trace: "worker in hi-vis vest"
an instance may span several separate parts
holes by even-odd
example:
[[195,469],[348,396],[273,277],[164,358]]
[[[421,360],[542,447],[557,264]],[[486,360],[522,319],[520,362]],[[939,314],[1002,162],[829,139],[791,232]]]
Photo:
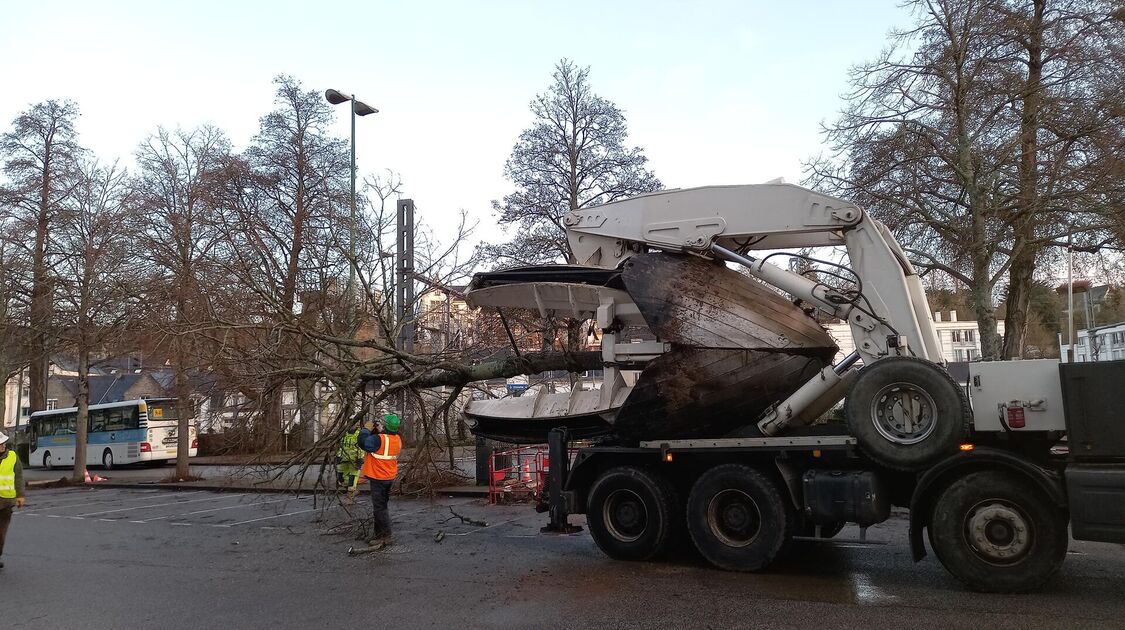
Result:
[[11,520],[14,507],[22,508],[25,504],[25,482],[21,463],[15,451],[8,448],[9,437],[4,433],[0,431],[0,570],[3,566],[2,558],[5,538]]
[[398,415],[391,413],[384,415],[379,429],[370,422],[361,430],[358,439],[358,445],[366,454],[360,474],[368,480],[373,504],[373,531],[374,537],[369,544],[390,544],[392,540],[391,522],[388,510],[388,504],[391,487],[397,475],[398,469],[397,461],[403,443],[398,433],[401,427],[401,421]]
[[359,471],[364,459],[364,454],[358,445],[359,428],[358,421],[353,429],[344,433],[339,442],[336,457],[337,479],[338,486],[346,486],[348,490],[346,502],[351,503],[354,499],[358,484]]

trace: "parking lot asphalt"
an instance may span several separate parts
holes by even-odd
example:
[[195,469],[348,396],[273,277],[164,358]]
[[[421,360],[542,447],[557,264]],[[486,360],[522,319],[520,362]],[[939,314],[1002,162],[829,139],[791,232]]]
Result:
[[364,496],[350,508],[321,496],[147,489],[76,488],[32,491],[27,505],[13,520],[0,577],[0,604],[6,627],[198,628],[203,627],[274,628],[368,626],[490,628],[710,627],[922,628],[977,627],[1018,628],[1125,627],[1125,547],[1074,541],[1062,573],[1041,592],[1023,595],[984,595],[965,591],[932,556],[917,565],[910,560],[905,519],[895,518],[869,530],[868,542],[857,541],[857,529],[845,529],[836,543],[811,545],[759,574],[726,573],[705,566],[688,544],[668,562],[620,563],[604,557],[585,532],[569,536],[539,534],[546,518],[525,505],[491,506],[477,499],[392,500],[396,544],[384,551],[349,557],[348,548],[360,546],[353,523],[371,512]]

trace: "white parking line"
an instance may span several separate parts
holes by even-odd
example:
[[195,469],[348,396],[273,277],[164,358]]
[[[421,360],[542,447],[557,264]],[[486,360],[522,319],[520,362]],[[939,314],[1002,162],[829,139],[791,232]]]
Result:
[[239,525],[277,518],[305,513],[313,511],[319,508],[310,508],[304,510],[252,519],[229,524],[212,524],[211,527],[218,527],[229,528]]
[[[165,495],[162,493],[141,497],[136,497],[129,499],[118,499],[110,498],[106,500],[75,504],[52,505],[47,507],[32,509],[24,514],[39,513],[48,510],[59,508],[71,508],[84,507],[96,505],[103,505],[108,502],[117,501],[126,502],[146,500],[157,498],[163,498]],[[177,496],[183,496],[200,493],[204,491],[179,492]]]
[[137,509],[148,509],[156,507],[161,507],[206,501],[219,500],[225,498],[233,498],[241,496],[245,496],[246,493],[221,495],[186,501],[180,501],[161,504],[137,506],[132,507],[81,514],[76,516],[82,517],[93,516],[134,510]]
[[146,523],[181,516],[186,516],[232,509],[238,509],[267,504],[303,499],[308,497],[300,497],[296,499],[290,497],[268,501],[256,502],[195,511],[184,513],[171,514],[142,520],[130,521],[136,523]]

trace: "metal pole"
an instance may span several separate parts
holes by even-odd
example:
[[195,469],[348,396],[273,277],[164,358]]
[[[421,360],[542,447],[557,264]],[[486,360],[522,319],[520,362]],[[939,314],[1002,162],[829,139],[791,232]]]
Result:
[[1068,362],[1073,363],[1075,359],[1075,340],[1073,304],[1073,289],[1072,240],[1072,234],[1068,234],[1067,262],[1068,266],[1068,321],[1069,339]]
[[354,296],[356,249],[357,216],[356,199],[356,140],[355,135],[356,101],[354,96],[350,99],[351,121],[351,153],[350,162],[351,188],[350,207],[351,211],[349,276],[347,304],[351,306]]

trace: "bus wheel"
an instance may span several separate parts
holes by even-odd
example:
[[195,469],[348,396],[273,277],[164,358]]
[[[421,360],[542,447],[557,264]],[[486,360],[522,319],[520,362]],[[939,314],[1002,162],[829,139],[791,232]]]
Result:
[[1021,592],[1039,588],[1058,570],[1066,555],[1068,540],[1066,516],[1037,487],[1020,477],[1004,472],[984,471],[967,475],[946,488],[935,502],[930,525],[930,540],[939,559],[948,571],[974,590],[990,592]]
[[51,455],[49,451],[44,453],[43,460],[43,468],[49,471],[53,470],[53,467],[51,459]]
[[646,560],[665,552],[673,538],[681,520],[679,504],[674,488],[663,477],[637,467],[625,466],[611,469],[601,475],[591,487],[587,504],[587,525],[596,544],[610,557],[620,560]]
[[112,453],[111,449],[106,448],[103,453],[102,460],[103,468],[106,470],[112,470],[114,465],[113,453]]
[[751,467],[738,464],[723,464],[710,469],[695,482],[687,503],[687,523],[691,538],[702,555],[712,564],[723,569],[738,571],[754,571],[764,568],[777,557],[790,537],[796,522],[794,511],[777,487],[769,478]]

